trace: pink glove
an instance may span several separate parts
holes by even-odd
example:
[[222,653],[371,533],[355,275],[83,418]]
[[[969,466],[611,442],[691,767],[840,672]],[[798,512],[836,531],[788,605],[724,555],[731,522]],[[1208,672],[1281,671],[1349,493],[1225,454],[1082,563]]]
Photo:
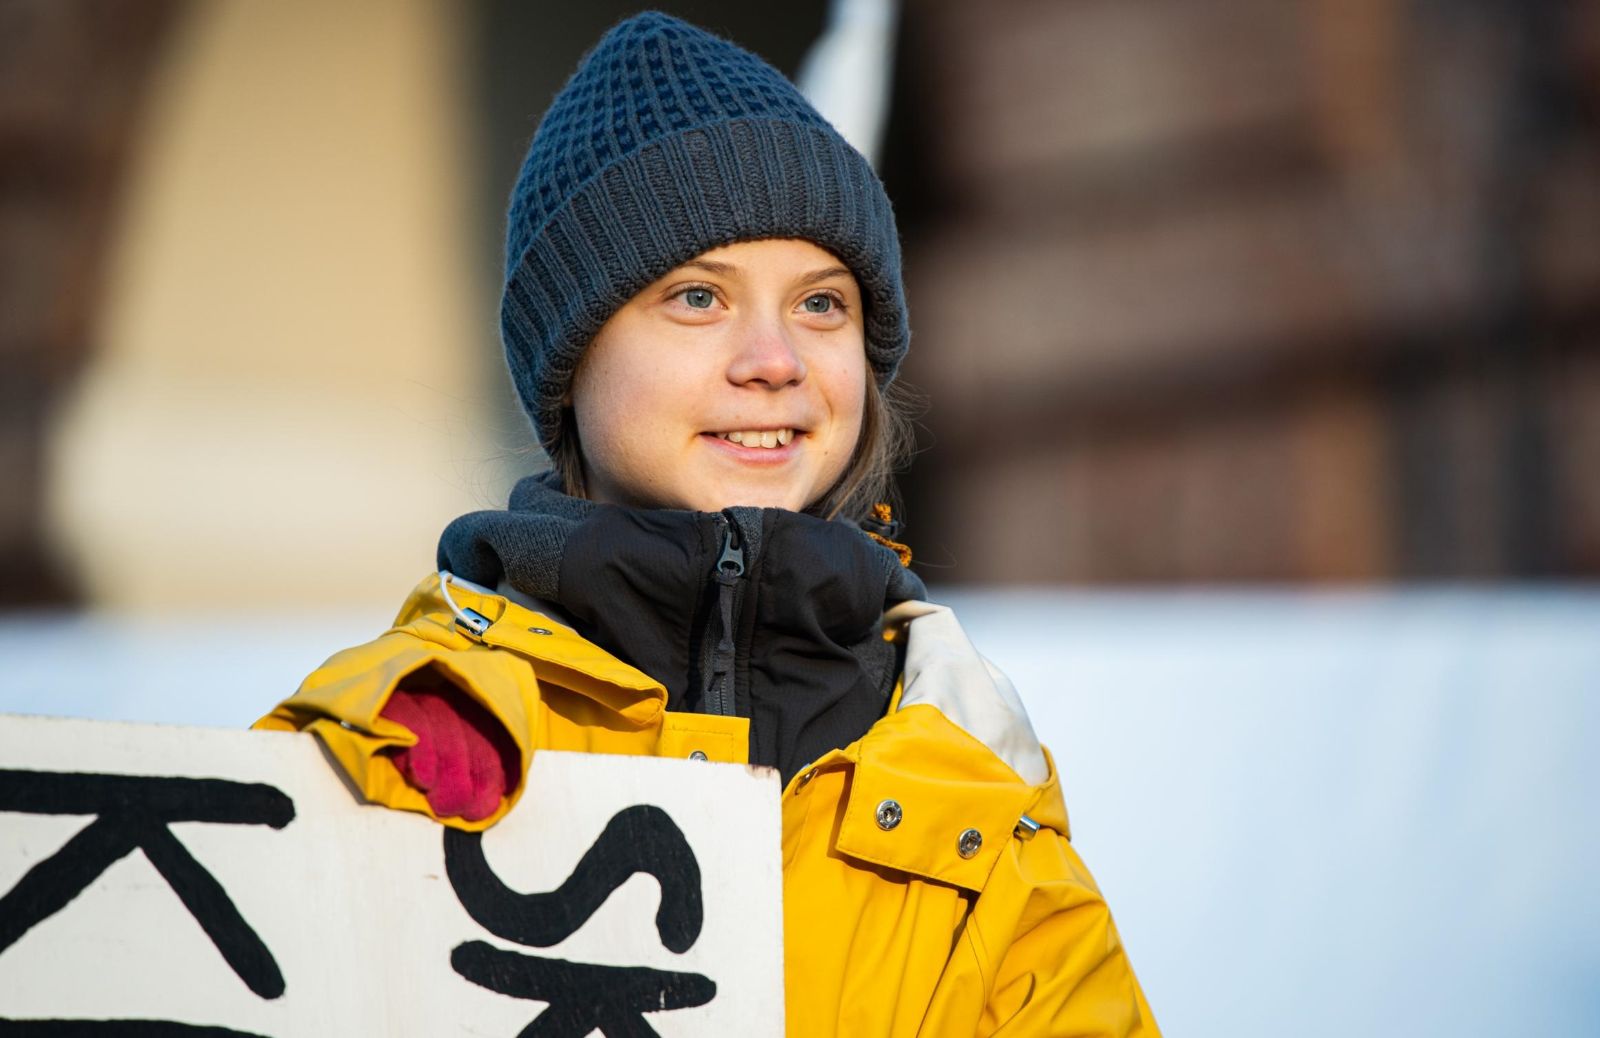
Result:
[[448,680],[434,674],[418,673],[394,691],[380,715],[404,726],[419,736],[415,746],[392,751],[394,763],[409,784],[423,793],[436,816],[458,815],[468,821],[478,821],[494,813],[508,788],[513,788],[521,773],[520,751],[498,720],[484,707]]

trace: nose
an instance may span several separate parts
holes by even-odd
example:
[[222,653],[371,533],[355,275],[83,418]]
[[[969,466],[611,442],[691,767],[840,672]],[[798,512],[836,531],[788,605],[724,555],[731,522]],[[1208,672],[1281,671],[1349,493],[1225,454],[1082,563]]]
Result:
[[751,320],[746,328],[739,329],[739,345],[729,365],[727,376],[736,385],[756,384],[775,389],[802,382],[807,374],[806,365],[787,329],[781,321],[775,320]]

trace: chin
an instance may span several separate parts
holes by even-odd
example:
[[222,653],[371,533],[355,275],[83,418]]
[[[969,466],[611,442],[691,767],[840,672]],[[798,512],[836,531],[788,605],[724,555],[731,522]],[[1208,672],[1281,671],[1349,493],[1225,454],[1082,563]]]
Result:
[[806,506],[805,496],[794,491],[778,488],[726,487],[698,494],[698,503],[694,506],[697,510],[710,512],[732,507],[751,507],[799,510]]

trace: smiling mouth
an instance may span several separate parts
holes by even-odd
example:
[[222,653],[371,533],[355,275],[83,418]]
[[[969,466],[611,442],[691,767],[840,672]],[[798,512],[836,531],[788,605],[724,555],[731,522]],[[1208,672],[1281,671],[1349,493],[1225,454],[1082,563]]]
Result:
[[738,430],[727,432],[718,432],[707,434],[717,438],[747,447],[766,448],[770,449],[787,446],[794,438],[798,430],[789,428],[758,430]]

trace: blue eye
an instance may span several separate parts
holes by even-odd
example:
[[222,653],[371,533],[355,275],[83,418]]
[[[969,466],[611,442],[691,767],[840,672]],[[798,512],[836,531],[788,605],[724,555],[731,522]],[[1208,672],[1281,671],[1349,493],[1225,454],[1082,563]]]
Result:
[[681,293],[682,300],[691,308],[704,309],[710,308],[715,303],[715,295],[711,290],[703,288],[690,288]]
[[820,314],[830,312],[835,306],[837,302],[832,296],[823,293],[819,293],[807,298],[802,305],[809,313]]

